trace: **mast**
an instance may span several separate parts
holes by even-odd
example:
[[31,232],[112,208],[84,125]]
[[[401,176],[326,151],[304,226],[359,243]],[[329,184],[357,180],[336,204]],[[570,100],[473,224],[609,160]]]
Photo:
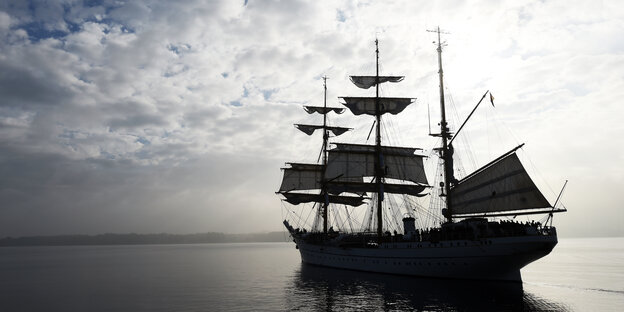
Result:
[[441,119],[440,126],[442,142],[442,148],[440,154],[442,161],[443,159],[444,173],[444,178],[442,184],[444,194],[441,196],[446,196],[446,211],[443,211],[443,214],[446,218],[448,222],[452,222],[452,202],[450,188],[450,181],[452,181],[453,167],[452,156],[453,158],[452,146],[448,144],[448,140],[452,137],[446,120],[444,91],[443,80],[442,57],[442,52],[441,33],[439,25],[436,30],[432,31],[437,33],[438,38],[437,45],[439,72],[439,87],[440,99]]
[[383,222],[382,218],[383,188],[383,176],[381,160],[381,132],[380,128],[381,122],[381,117],[379,95],[379,86],[380,82],[379,75],[379,56],[378,39],[375,40],[376,50],[376,74],[375,78],[376,86],[375,109],[376,121],[376,142],[375,149],[376,153],[375,162],[376,167],[375,172],[375,179],[377,186],[378,193],[377,200],[377,234],[379,243],[381,243],[382,237],[382,230]]
[[[317,159],[317,163],[287,163],[288,167],[282,169],[284,173],[280,187],[277,193],[282,195],[285,201],[293,205],[305,203],[315,203],[314,207],[318,207],[315,223],[322,222],[323,230],[323,234],[328,232],[329,215],[328,207],[330,203],[334,203],[352,206],[358,206],[364,204],[364,196],[348,196],[336,194],[329,194],[329,181],[337,180],[335,176],[327,180],[327,173],[326,169],[330,158],[329,142],[330,132],[335,136],[339,136],[352,128],[333,126],[328,125],[328,118],[326,115],[332,112],[338,114],[344,113],[345,108],[333,107],[327,107],[327,76],[323,77],[324,97],[324,101],[323,106],[303,106],[304,110],[309,114],[319,113],[323,115],[323,125],[309,124],[295,124],[294,126],[299,130],[310,136],[317,130],[323,129],[322,162]],[[318,193],[313,194],[308,191],[318,190]],[[393,77],[394,81],[400,79]],[[317,219],[322,217],[322,221]]]
[[[427,183],[422,164],[422,155],[415,155],[415,149],[398,147],[383,146],[381,135],[381,115],[388,113],[394,115],[400,113],[409,105],[413,103],[414,98],[380,97],[380,84],[385,82],[396,83],[403,80],[404,76],[380,76],[379,60],[379,42],[375,39],[376,71],[374,75],[366,76],[350,76],[351,80],[358,88],[367,89],[375,86],[375,96],[365,97],[339,97],[345,100],[343,104],[355,115],[364,115],[375,116],[375,145],[364,145],[337,143],[335,148],[328,151],[328,162],[326,172],[327,178],[332,181],[329,187],[336,192],[349,192],[360,194],[367,192],[377,193],[377,239],[380,244],[383,240],[383,202],[385,193],[420,196]],[[411,182],[415,184],[386,184],[385,177]],[[373,177],[373,181],[366,181],[366,177]]]
[[[323,156],[322,163],[325,167],[327,163],[327,149],[329,134],[327,127],[327,114],[323,114],[323,145],[322,150]],[[323,204],[323,233],[327,234],[328,226],[328,208],[329,204],[327,200]],[[327,87],[326,83],[327,77],[323,75],[324,97],[324,109],[327,109]],[[321,178],[322,184],[321,195],[325,197],[327,196],[324,170]]]

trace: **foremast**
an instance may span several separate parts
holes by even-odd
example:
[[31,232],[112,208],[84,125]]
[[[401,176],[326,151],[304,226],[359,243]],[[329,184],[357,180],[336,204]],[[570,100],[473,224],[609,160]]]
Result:
[[[283,168],[284,174],[280,188],[277,193],[283,195],[288,203],[295,205],[303,203],[314,203],[320,205],[319,213],[323,220],[323,233],[328,233],[329,207],[329,203],[335,203],[347,205],[356,206],[363,204],[363,197],[333,195],[328,192],[326,175],[325,175],[328,156],[328,149],[330,133],[337,137],[352,128],[332,126],[328,126],[327,114],[333,112],[339,114],[344,112],[345,108],[331,107],[327,107],[327,77],[323,76],[324,99],[323,106],[304,106],[305,111],[310,114],[318,113],[323,115],[323,125],[295,124],[295,127],[308,135],[312,135],[317,130],[322,130],[323,134],[323,143],[321,152],[322,160],[321,164],[287,163],[291,167]],[[314,190],[318,193],[309,193]]]
[[383,235],[382,231],[383,225],[383,182],[384,174],[382,170],[381,136],[381,116],[380,111],[379,88],[380,83],[379,72],[379,55],[378,38],[375,41],[376,50],[375,48],[376,58],[376,74],[375,79],[376,89],[375,104],[376,126],[375,163],[375,179],[378,192],[377,201],[377,234],[378,242],[381,242]]

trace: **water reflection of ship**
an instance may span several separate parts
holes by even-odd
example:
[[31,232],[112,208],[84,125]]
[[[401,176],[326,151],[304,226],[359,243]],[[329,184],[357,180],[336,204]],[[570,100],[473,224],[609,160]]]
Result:
[[287,309],[293,311],[418,311],[567,311],[564,305],[544,299],[524,291],[521,283],[498,282],[494,281],[448,280],[389,275],[343,270],[317,266],[302,263],[300,268],[295,274],[292,281],[293,286],[287,295]]

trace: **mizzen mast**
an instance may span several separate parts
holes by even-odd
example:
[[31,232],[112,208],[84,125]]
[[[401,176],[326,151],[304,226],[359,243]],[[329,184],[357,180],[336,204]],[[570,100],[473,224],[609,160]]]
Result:
[[439,68],[439,83],[440,105],[441,114],[440,131],[439,135],[442,139],[442,147],[440,151],[440,156],[443,161],[444,174],[444,178],[440,185],[443,191],[441,196],[446,196],[446,209],[443,209],[443,214],[446,218],[448,222],[452,222],[452,210],[451,187],[450,183],[453,179],[453,147],[447,142],[452,136],[446,119],[444,90],[443,79],[442,56],[442,50],[441,33],[443,33],[438,26],[435,30],[428,30],[428,32],[433,32],[437,33],[438,40],[437,41],[438,62]]

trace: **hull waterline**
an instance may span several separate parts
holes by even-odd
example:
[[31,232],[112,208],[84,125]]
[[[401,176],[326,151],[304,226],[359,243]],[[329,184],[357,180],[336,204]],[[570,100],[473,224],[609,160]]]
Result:
[[300,238],[293,237],[304,263],[321,266],[360,271],[425,277],[440,278],[508,281],[521,282],[520,269],[530,263],[550,253],[557,243],[557,235],[542,236],[501,237],[476,240],[465,240],[445,241],[436,243],[428,242],[409,242],[387,243],[372,247],[356,247],[334,246],[323,244],[311,244]]

